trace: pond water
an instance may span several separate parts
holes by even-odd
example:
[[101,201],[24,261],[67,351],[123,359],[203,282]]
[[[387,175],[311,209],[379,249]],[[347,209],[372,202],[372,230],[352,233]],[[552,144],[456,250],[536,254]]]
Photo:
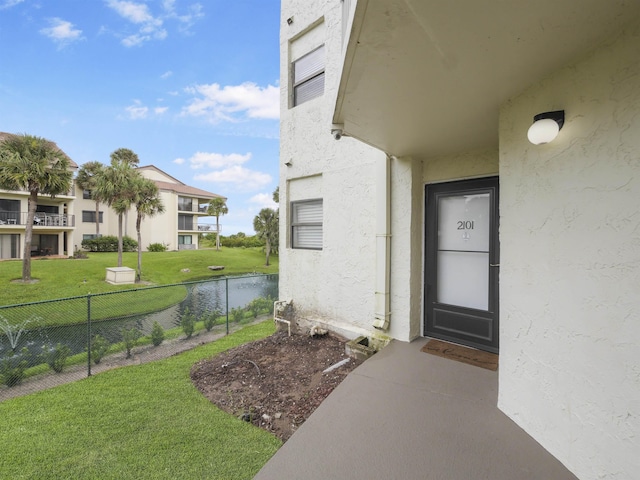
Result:
[[[187,284],[187,295],[183,301],[166,309],[148,314],[119,317],[91,323],[91,336],[98,334],[104,337],[112,344],[122,340],[121,329],[135,327],[145,335],[149,334],[156,320],[165,330],[180,326],[180,319],[186,308],[198,318],[202,315],[215,309],[224,315],[233,308],[243,308],[254,299],[260,297],[278,299],[278,275],[250,275],[252,276],[226,277],[206,282]],[[31,352],[31,364],[40,363],[35,357],[41,353],[43,345],[55,345],[59,343],[69,346],[73,354],[85,352],[89,333],[87,324],[69,326],[42,328],[23,331],[17,343],[16,352],[25,347]],[[0,338],[0,359],[11,353],[11,346],[7,336],[3,334]]]

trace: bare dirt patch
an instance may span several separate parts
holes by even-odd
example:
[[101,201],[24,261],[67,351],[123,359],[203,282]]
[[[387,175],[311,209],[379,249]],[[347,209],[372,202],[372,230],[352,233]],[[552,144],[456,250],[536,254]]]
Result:
[[191,369],[191,378],[196,387],[213,403],[223,410],[269,431],[286,441],[345,377],[362,362],[352,358],[345,364],[325,373],[326,369],[348,358],[345,352],[345,340],[330,334],[322,336],[295,335],[287,336],[287,331],[279,331],[270,337],[234,348],[211,359],[199,362]]

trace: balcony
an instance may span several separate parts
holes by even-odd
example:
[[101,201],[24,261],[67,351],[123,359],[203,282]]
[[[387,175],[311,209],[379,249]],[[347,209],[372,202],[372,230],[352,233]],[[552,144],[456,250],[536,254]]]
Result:
[[[75,215],[59,214],[36,212],[33,222],[34,227],[63,227],[67,228],[75,226]],[[0,227],[7,226],[25,225],[27,220],[28,212],[0,212]]]
[[188,212],[193,213],[206,214],[208,209],[208,204],[199,204],[193,199],[186,199],[181,197],[178,201],[178,212]]
[[[216,233],[216,225],[214,224],[199,224],[197,225],[199,233],[200,232],[213,233]],[[218,225],[218,234],[222,229],[222,225]]]

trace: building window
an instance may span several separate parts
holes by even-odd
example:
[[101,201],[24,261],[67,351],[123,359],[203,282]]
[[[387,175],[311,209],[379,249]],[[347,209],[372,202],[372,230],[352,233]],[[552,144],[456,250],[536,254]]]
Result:
[[[0,225],[5,224],[19,224],[21,215],[20,214],[20,201],[18,200],[0,199]],[[18,258],[16,257],[8,257],[11,258]]]
[[84,190],[83,191],[83,199],[91,199],[91,191],[86,189]]
[[323,228],[322,224],[323,216],[323,203],[322,199],[309,200],[296,202],[291,202],[291,248],[322,250]]
[[192,236],[190,235],[179,235],[178,238],[178,244],[181,245],[191,245],[192,243]]
[[192,209],[193,203],[192,198],[179,197],[178,200],[178,210],[181,211],[192,211]]
[[293,62],[292,68],[293,84],[293,106],[299,105],[314,98],[321,96],[324,91],[325,63],[324,45]]
[[83,234],[83,240],[93,240],[93,239],[102,237],[102,234]]
[[[96,218],[95,211],[82,211],[82,221],[86,223],[96,223]],[[103,223],[103,213],[101,210],[99,213],[99,223]]]
[[0,259],[15,259],[19,258],[20,254],[20,234],[2,234],[0,237]]
[[178,217],[178,229],[181,230],[194,230],[194,224],[193,220],[194,216],[192,215],[187,215],[179,214]]

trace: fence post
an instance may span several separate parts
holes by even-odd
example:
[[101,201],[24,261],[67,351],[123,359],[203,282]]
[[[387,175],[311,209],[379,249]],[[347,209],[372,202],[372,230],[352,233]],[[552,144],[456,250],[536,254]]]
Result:
[[225,278],[225,283],[226,303],[226,333],[228,336],[229,332],[229,291],[228,278]]
[[88,294],[87,297],[87,360],[88,376],[92,376],[91,369],[91,294]]

